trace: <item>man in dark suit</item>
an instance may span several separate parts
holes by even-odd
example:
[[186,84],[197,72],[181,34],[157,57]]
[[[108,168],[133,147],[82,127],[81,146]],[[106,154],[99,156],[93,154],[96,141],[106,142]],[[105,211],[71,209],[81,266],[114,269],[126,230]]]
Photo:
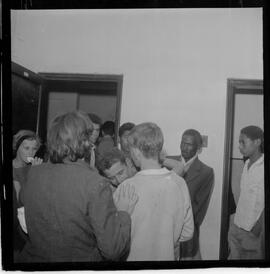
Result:
[[181,156],[168,156],[169,159],[180,161],[183,168],[172,168],[175,170],[179,170],[178,174],[184,178],[187,184],[189,190],[194,218],[194,234],[191,240],[181,243],[180,248],[180,255],[181,260],[201,260],[201,257],[199,243],[199,235],[200,227],[206,214],[212,192],[214,180],[214,174],[213,169],[208,166],[199,160],[198,155],[201,151],[202,147],[202,139],[201,135],[197,130],[189,129],[183,133],[180,147],[181,151]]

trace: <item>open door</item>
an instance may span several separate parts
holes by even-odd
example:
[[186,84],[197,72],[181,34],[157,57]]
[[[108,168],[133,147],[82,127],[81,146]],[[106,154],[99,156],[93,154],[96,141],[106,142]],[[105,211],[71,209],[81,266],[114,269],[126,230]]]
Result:
[[13,135],[22,129],[28,129],[33,131],[39,134],[39,123],[41,99],[41,93],[42,77],[35,73],[16,63],[12,63],[12,131]]
[[115,143],[116,145],[120,118],[120,114],[122,93],[122,89],[123,75],[80,74],[62,73],[38,73],[44,80],[41,102],[40,131],[40,135],[42,139],[45,139],[48,128],[52,119],[57,115],[68,111],[81,110],[87,113],[94,113],[100,117],[103,122],[110,120],[115,122]]
[[[24,67],[16,63],[12,63],[12,129],[14,134],[21,129],[29,129],[35,131],[41,138],[44,144],[46,144],[47,129],[52,118],[57,115],[68,111],[81,110],[89,113],[91,112],[100,116],[103,122],[110,120],[115,122],[115,144],[117,143],[119,123],[120,121],[123,75],[87,74],[63,73],[35,73]],[[45,146],[43,145],[40,149],[38,156],[43,157]]]

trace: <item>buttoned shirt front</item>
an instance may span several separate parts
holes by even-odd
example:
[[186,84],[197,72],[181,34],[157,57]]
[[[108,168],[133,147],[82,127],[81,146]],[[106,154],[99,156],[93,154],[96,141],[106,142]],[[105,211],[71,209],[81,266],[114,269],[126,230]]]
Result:
[[259,159],[248,168],[249,162],[251,160],[247,160],[244,166],[243,171],[241,178],[240,185],[240,195],[235,214],[234,221],[235,225],[247,231],[251,230],[259,218],[264,208],[264,154]]

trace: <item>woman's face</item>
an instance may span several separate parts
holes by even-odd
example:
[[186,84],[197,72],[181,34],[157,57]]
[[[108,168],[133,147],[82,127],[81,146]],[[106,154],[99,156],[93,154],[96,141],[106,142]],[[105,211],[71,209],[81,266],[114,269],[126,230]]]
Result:
[[16,158],[23,164],[28,163],[27,158],[28,157],[34,157],[39,147],[38,148],[38,144],[36,140],[29,140],[25,139],[21,144],[18,149]]
[[128,136],[130,132],[129,130],[126,130],[122,135],[120,138],[120,142],[121,150],[125,153],[129,153],[128,138]]

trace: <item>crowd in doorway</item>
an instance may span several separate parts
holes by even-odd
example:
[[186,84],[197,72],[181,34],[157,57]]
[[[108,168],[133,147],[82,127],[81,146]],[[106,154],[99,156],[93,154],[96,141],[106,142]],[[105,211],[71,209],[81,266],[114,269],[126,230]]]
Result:
[[[54,118],[48,131],[46,143],[46,154],[42,159],[36,156],[41,144],[40,138],[32,131],[23,128],[13,136],[13,247],[14,262],[80,262],[103,261],[167,261],[202,260],[200,241],[200,228],[206,215],[214,186],[214,170],[199,159],[202,152],[203,140],[199,131],[195,129],[185,129],[179,141],[180,151],[172,155],[165,155],[163,151],[164,137],[161,129],[156,123],[148,122],[135,125],[131,122],[124,123],[117,130],[114,121],[102,121],[96,114],[76,111],[63,114]],[[239,149],[245,159],[245,163],[240,183],[241,189],[239,199],[230,217],[228,236],[229,254],[227,259],[264,259],[264,142],[262,129],[256,126],[247,126],[239,133]]]

